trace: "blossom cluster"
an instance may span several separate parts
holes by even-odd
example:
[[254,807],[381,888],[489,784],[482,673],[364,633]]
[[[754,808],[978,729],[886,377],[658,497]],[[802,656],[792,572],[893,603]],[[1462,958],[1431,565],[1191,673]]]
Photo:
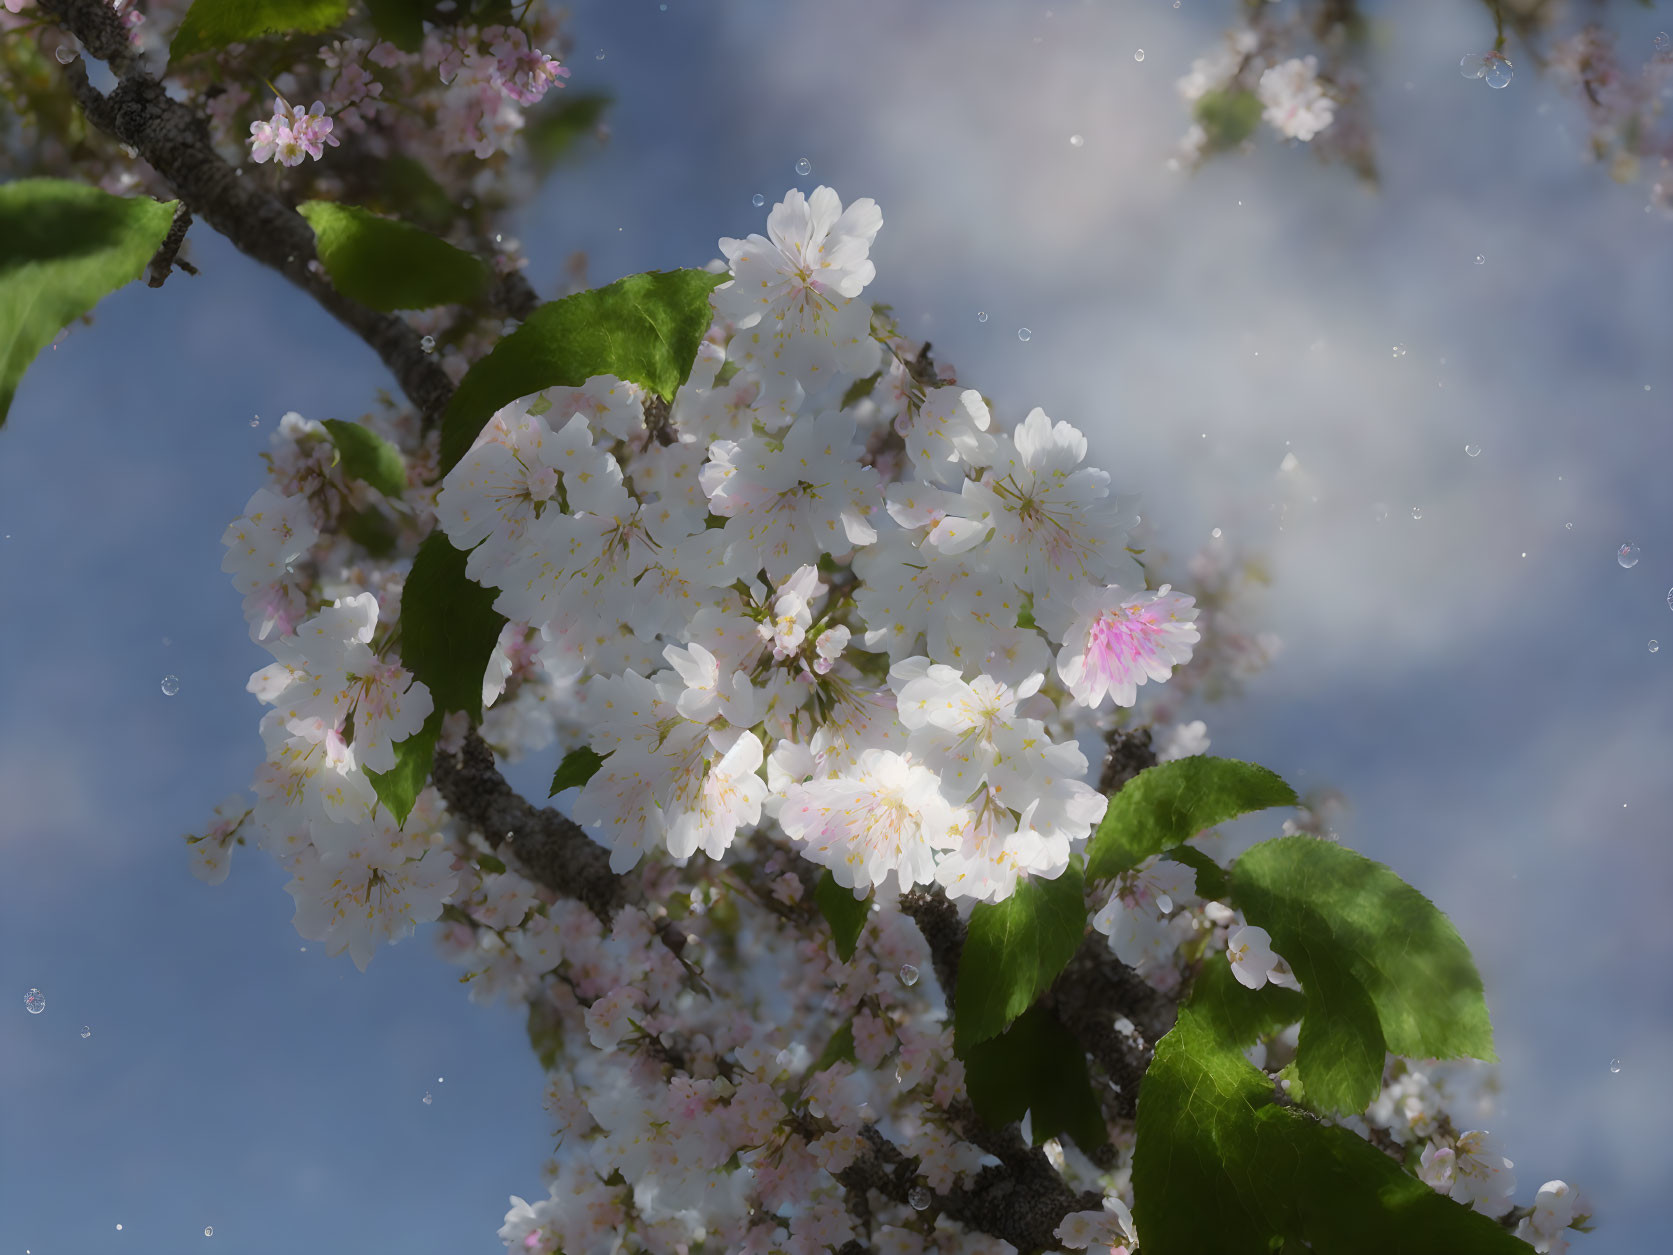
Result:
[[[408,51],[384,39],[357,8],[343,28],[320,39],[260,40],[172,60],[161,70],[168,46],[190,7],[186,0],[112,0],[135,45],[175,96],[203,110],[219,153],[234,166],[275,162],[291,168],[286,197],[376,201],[388,161],[417,166],[449,200],[468,244],[487,244],[495,234],[487,216],[533,191],[526,163],[512,164],[533,111],[570,75],[561,63],[564,41],[556,8],[539,3],[525,6],[517,25],[472,23],[464,6],[436,6],[419,44]],[[0,98],[12,108],[7,142],[15,173],[59,174],[70,168],[114,194],[174,194],[136,152],[75,128],[72,112],[41,107],[57,71],[81,51],[69,35],[53,23],[35,23],[32,0],[3,0],[0,31],[19,42],[0,62]],[[342,160],[321,160],[328,148],[344,146]]]
[[[758,235],[720,241],[727,277],[712,295],[714,319],[688,378],[653,424],[641,389],[611,376],[522,398],[499,410],[457,464],[440,476],[436,436],[402,414],[372,422],[405,456],[409,481],[397,500],[346,477],[326,429],[292,414],[273,433],[267,481],[225,533],[225,566],[242,594],[252,637],[273,659],[251,677],[266,754],[248,797],[228,799],[190,846],[194,871],[219,881],[237,844],[258,844],[290,870],[298,931],[365,966],[375,948],[430,920],[475,1001],[525,1003],[558,1141],[543,1197],[514,1197],[499,1236],[513,1252],[717,1249],[814,1255],[856,1240],[898,1255],[1007,1249],[943,1215],[945,1200],[998,1162],[971,1106],[927,948],[898,895],[931,884],[965,904],[1006,899],[1024,877],[1060,877],[1105,812],[1087,757],[1111,724],[1197,656],[1197,601],[1155,580],[1133,553],[1134,506],[1090,463],[1085,435],[1035,408],[1009,424],[864,300],[881,213],[822,188],[786,194]],[[603,915],[537,882],[501,839],[452,814],[433,785],[399,825],[377,799],[375,777],[432,712],[432,695],[397,662],[397,616],[410,559],[433,527],[447,536],[508,621],[483,675],[481,737],[500,755],[587,748],[602,762],[566,808],[610,856],[630,903]],[[1094,920],[1117,957],[1166,992],[1208,951],[1225,951],[1245,985],[1296,981],[1265,935],[1222,904],[1200,901],[1188,869],[1155,859],[1117,880]],[[1041,1149],[1075,1190],[1095,1191],[1103,1207],[1066,1216],[1054,1235],[1064,1250],[1127,1251],[1133,1242],[1126,1175],[1053,1138]],[[879,1201],[862,1230],[838,1176],[871,1151],[878,1128],[919,1167],[908,1197]],[[821,873],[872,901],[852,958],[840,959],[813,901]],[[1163,761],[1208,750],[1206,725],[1168,717],[1155,744]],[[1474,1178],[1450,1124],[1423,1132]],[[457,711],[443,722],[442,756],[458,752],[470,721]],[[1214,621],[1230,624],[1228,575],[1215,565]],[[1283,1034],[1257,1048],[1282,1064]]]
[[[543,664],[554,674],[585,677],[579,693],[593,748],[605,761],[574,802],[573,813],[627,871],[649,850],[722,857],[740,832],[773,817],[802,853],[855,891],[938,883],[955,896],[1002,900],[1022,875],[1058,876],[1104,810],[1075,734],[1105,700],[1131,707],[1141,684],[1164,681],[1197,641],[1192,600],[1165,587],[1149,590],[1125,543],[1134,515],[1088,458],[1085,436],[1035,409],[1006,431],[975,389],[912,380],[899,402],[842,408],[853,382],[875,372],[904,378],[906,363],[872,333],[872,310],[857,298],[874,272],[867,254],[882,217],[868,200],[844,208],[828,187],[806,198],[794,190],[771,212],[766,235],[722,242],[733,276],[714,293],[714,339],[672,407],[673,444],[646,441],[637,389],[611,378],[526,399],[501,411],[444,481],[436,506],[440,524],[509,620],[541,634]],[[885,420],[905,451],[895,482],[885,484],[866,448]]]
[[1319,59],[1315,54],[1292,55],[1293,32],[1268,26],[1257,11],[1255,24],[1229,30],[1220,46],[1196,60],[1175,85],[1180,97],[1193,108],[1194,120],[1180,142],[1178,160],[1194,164],[1216,150],[1241,144],[1258,120],[1264,121],[1282,138],[1307,143],[1331,127],[1344,100],[1352,98],[1347,84],[1320,73]]
[[304,157],[321,158],[325,145],[338,146],[341,142],[333,133],[334,119],[323,116],[324,104],[317,100],[309,110],[289,105],[280,98],[275,98],[271,119],[251,123],[251,158],[258,164],[273,159],[286,166],[300,165]]

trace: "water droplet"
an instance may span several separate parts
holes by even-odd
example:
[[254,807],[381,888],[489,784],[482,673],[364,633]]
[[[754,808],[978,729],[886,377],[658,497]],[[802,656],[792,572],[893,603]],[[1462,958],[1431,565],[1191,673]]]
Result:
[[1514,73],[1511,63],[1501,55],[1493,58],[1492,62],[1485,70],[1484,78],[1490,88],[1495,89],[1502,89],[1508,86],[1512,80]]
[[55,51],[54,55],[56,60],[61,64],[67,65],[76,59],[76,54],[74,50],[67,45],[60,45]]
[[605,50],[600,49],[595,52],[595,60],[600,61],[604,60],[606,55]]
[[1648,649],[1651,654],[1655,653],[1659,651],[1659,644],[1657,640],[1653,639],[1648,642]]
[[214,1233],[213,1226],[206,1225],[203,1231],[203,1233],[206,1238],[213,1237]]
[[929,1190],[923,1186],[915,1186],[909,1191],[908,1200],[914,1210],[922,1211],[928,1208],[932,1200],[932,1196]]
[[760,193],[755,193],[751,199],[751,203],[756,207],[763,207],[765,203],[765,196]]
[[1218,539],[1222,537],[1222,528],[1216,527],[1211,530],[1211,538]]
[[1145,53],[1143,49],[1137,49],[1134,54],[1134,60],[1137,62],[1142,62],[1145,58]]
[[120,1223],[118,1223],[114,1226],[117,1231],[122,1231],[124,1226]]
[[1484,77],[1487,69],[1487,58],[1482,54],[1471,53],[1464,56],[1459,63],[1460,72],[1466,79],[1478,79]]
[[1612,1074],[1618,1074],[1621,1070],[1622,1065],[1621,1061],[1618,1057],[1610,1060],[1609,1069]]
[[919,978],[919,971],[913,964],[903,964],[899,971],[899,976],[902,983],[909,987],[915,985]]
[[1472,443],[1465,446],[1464,450],[1469,457],[1474,458],[1479,456],[1481,452],[1481,446]]
[[1032,334],[1031,330],[1027,327],[1018,328],[1017,336],[1018,340],[1023,342],[1027,342],[1031,340]]
[[798,160],[795,164],[795,170],[797,174],[805,177],[810,175],[812,171],[812,162],[805,157]]
[[44,1011],[46,1004],[45,994],[38,988],[31,987],[25,994],[24,1003],[26,1010],[31,1014],[39,1014]]
[[1402,344],[1396,344],[1392,346],[1392,356],[1397,359],[1407,355],[1407,348]]
[[1421,520],[1423,516],[1422,507],[1414,506],[1411,511],[1411,517],[1415,520]]
[[433,1101],[433,1095],[427,1090],[422,1099],[423,1105],[432,1105]]
[[260,420],[259,416],[253,416],[248,425],[253,429],[258,428],[260,424]]
[[177,676],[170,674],[163,677],[160,687],[164,695],[171,697],[178,694],[181,685]]
[[1667,52],[1673,45],[1673,38],[1666,32],[1660,32],[1655,37],[1652,44],[1657,52]]
[[1636,565],[1639,559],[1640,551],[1637,545],[1629,542],[1620,546],[1617,552],[1617,561],[1622,568],[1629,569]]
[[1670,588],[1667,597],[1667,601],[1670,609],[1673,609],[1673,588]]
[[427,354],[435,352],[436,342],[433,336],[426,335],[421,338],[420,345],[422,351]]
[[80,1031],[80,1035],[84,1040],[90,1038],[92,1034],[90,1026],[84,1025]]
[[1478,265],[1484,265],[1486,260],[1484,255],[1478,254],[1474,256],[1474,263]]
[[1172,0],[1172,7],[1177,10],[1181,7],[1181,0]]
[[441,1084],[444,1083],[444,1078],[439,1076],[437,1078],[437,1084]]
[[1084,146],[1085,141],[1084,136],[1078,134],[1074,134],[1069,137],[1070,145],[1075,148],[1080,148]]
[[1565,523],[1565,529],[1569,530],[1573,529],[1574,524],[1570,521]]

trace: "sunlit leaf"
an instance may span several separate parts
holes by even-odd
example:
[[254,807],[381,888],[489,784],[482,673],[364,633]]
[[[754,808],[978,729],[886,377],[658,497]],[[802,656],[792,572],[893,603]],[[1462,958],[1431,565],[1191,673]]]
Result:
[[1273,949],[1288,962],[1308,994],[1295,1063],[1311,1104],[1325,1110],[1359,1112],[1379,1091],[1385,1052],[1424,1058],[1493,1058],[1492,1035],[1481,980],[1465,944],[1444,914],[1390,869],[1340,845],[1299,834],[1263,842],[1242,854],[1230,872],[1231,900],[1251,922],[1271,933]]
[[420,309],[449,304],[468,304],[481,298],[489,285],[489,269],[480,259],[415,226],[353,206],[324,201],[308,201],[297,208],[314,229],[319,257],[337,290],[361,304],[382,311]]
[[171,43],[170,56],[175,58],[230,44],[247,42],[269,35],[294,32],[315,33],[333,29],[347,18],[350,0],[194,0]]
[[592,376],[608,374],[640,385],[668,400],[689,374],[700,341],[713,319],[708,294],[727,277],[698,269],[633,275],[603,287],[544,304],[465,375],[443,419],[441,470],[447,472],[470,447],[491,416],[508,402],[555,386],[579,386]]
[[1237,760],[1197,755],[1153,766],[1138,774],[1115,793],[1088,849],[1087,880],[1111,879],[1149,858],[1182,843],[1200,831],[1243,814],[1276,806],[1293,806],[1298,801],[1292,789],[1267,768]]
[[89,312],[104,296],[139,277],[169,230],[175,205],[140,197],[118,197],[84,184],[50,179],[27,179],[0,184],[0,425],[4,422],[20,380],[37,355],[70,323]]
[[1010,898],[998,903],[979,903],[972,909],[960,962],[955,1003],[955,1036],[957,1053],[964,1058],[975,1045],[1003,1031],[1047,989],[1078,948],[1087,930],[1082,875],[1072,863],[1060,877],[1052,880],[1022,877]]

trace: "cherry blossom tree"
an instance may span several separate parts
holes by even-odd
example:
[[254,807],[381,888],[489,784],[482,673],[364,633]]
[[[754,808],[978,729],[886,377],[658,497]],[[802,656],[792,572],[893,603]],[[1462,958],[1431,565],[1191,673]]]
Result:
[[[534,187],[539,152],[597,124],[597,101],[544,102],[565,80],[560,19],[534,0],[239,0],[5,0],[3,88],[17,105],[13,181],[0,187],[1,406],[33,356],[116,285],[168,280],[198,219],[289,278],[380,354],[406,398],[356,422],[285,416],[243,513],[226,528],[224,565],[269,663],[250,677],[266,761],[187,843],[195,873],[215,884],[253,847],[288,870],[298,933],[357,964],[428,924],[479,1000],[524,1006],[555,1130],[553,1159],[512,1197],[498,1236],[517,1252],[710,1251],[1562,1251],[1588,1211],[1567,1182],[1548,1182],[1519,1205],[1513,1164],[1473,1115],[1494,1049],[1480,980],[1458,933],[1418,890],[1350,849],[1270,770],[1211,755],[1205,722],[1179,720],[1179,693],[1225,691],[1273,649],[1238,626],[1236,568],[1201,558],[1174,581],[1141,543],[1132,486],[1091,465],[1081,430],[1038,409],[1010,417],[867,298],[884,211],[870,199],[791,189],[715,258],[542,302],[496,222]],[[1239,100],[1246,62],[1194,69],[1199,123],[1258,115],[1300,141],[1341,125],[1324,70],[1310,55],[1270,59]],[[1228,858],[1213,830],[1237,816],[1300,806],[1281,834]],[[508,784],[501,765],[535,754],[554,766],[549,798],[530,802]]]

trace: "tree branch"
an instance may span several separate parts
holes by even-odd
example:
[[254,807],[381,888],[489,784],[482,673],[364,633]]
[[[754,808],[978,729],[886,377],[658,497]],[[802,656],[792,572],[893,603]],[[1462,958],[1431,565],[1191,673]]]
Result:
[[949,1017],[954,1013],[959,963],[966,934],[965,924],[956,908],[938,884],[923,889],[915,888],[899,897],[900,910],[916,923],[931,952],[932,963],[943,992]]
[[176,265],[189,273],[195,274],[196,270],[190,263],[180,260],[178,256],[192,221],[191,210],[182,202],[178,202],[176,206],[169,230],[148,266],[148,285],[152,287],[162,287]]
[[308,264],[316,259],[314,232],[296,211],[227,163],[214,149],[206,120],[189,106],[170,98],[157,78],[143,68],[114,12],[105,0],[40,0],[40,7],[76,36],[91,55],[110,64],[119,81],[107,98],[90,85],[80,57],[64,68],[72,91],[93,126],[132,148],[159,173],[187,208],[231,241],[242,252],[283,274],[374,348],[429,427],[439,422],[454,388],[436,360],[422,350],[419,334],[401,318],[368,309],[340,294],[323,273],[315,273]]
[[[521,796],[498,771],[492,750],[474,729],[467,734],[457,755],[438,748],[433,764],[432,781],[453,814],[480,832],[496,852],[507,846],[528,878],[561,896],[576,900],[587,906],[606,927],[621,908],[644,903],[639,883],[611,870],[609,852],[587,835],[578,824],[552,807],[536,807]],[[677,958],[683,954],[688,937],[673,919],[664,917],[656,927],[663,945]]]
[[[1003,1162],[983,1168],[967,1185],[957,1185],[944,1192],[932,1192],[920,1183],[918,1157],[906,1155],[872,1124],[860,1129],[867,1148],[835,1177],[849,1191],[862,1194],[873,1190],[895,1203],[913,1205],[913,1190],[922,1188],[929,1196],[925,1210],[942,1214],[968,1227],[1005,1241],[1024,1253],[1056,1246],[1055,1231],[1069,1212],[1101,1208],[1101,1196],[1096,1190],[1076,1194],[1061,1177],[1040,1148],[1025,1147],[1014,1128],[998,1135],[986,1129],[967,1104],[959,1103],[950,1112],[961,1133]],[[810,1141],[820,1131],[806,1116],[795,1127]]]

